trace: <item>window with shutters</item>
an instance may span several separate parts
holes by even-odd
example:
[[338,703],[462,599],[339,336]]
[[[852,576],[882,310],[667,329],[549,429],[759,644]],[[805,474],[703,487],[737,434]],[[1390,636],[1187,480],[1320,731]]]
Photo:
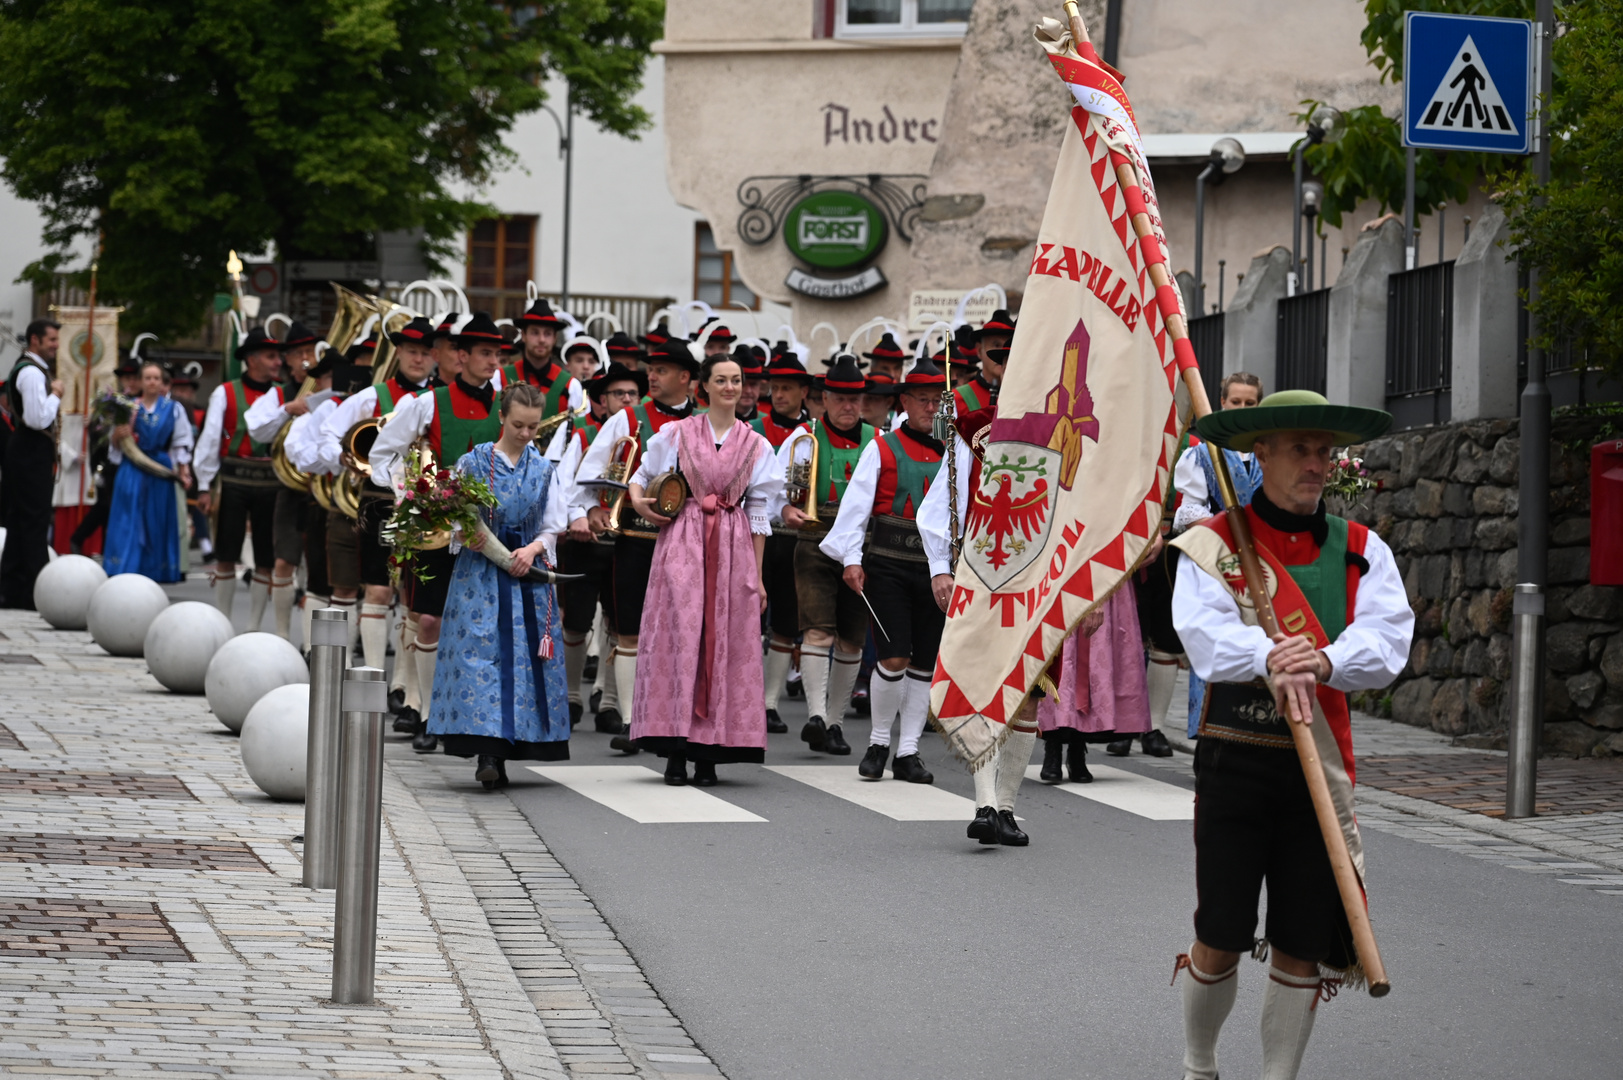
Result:
[[733,252],[719,250],[708,222],[697,222],[696,227],[694,297],[717,309],[742,305],[751,310],[759,310],[759,299],[743,282],[736,271]]

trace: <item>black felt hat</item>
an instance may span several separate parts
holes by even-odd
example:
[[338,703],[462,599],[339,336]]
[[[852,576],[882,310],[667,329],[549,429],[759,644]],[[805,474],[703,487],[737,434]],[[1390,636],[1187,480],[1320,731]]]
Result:
[[840,353],[834,359],[827,374],[823,378],[823,386],[826,392],[849,394],[860,394],[866,392],[868,383],[857,363],[855,356],[848,353]]
[[687,341],[679,339],[672,339],[650,352],[645,361],[646,365],[651,365],[663,363],[676,365],[682,367],[695,376],[700,372],[702,365],[700,360],[694,357]]
[[242,360],[252,353],[265,350],[280,351],[282,347],[281,342],[270,336],[263,327],[252,327],[234,351],[234,355],[237,360]]
[[540,297],[522,314],[514,321],[519,327],[540,326],[558,329],[567,325],[566,321],[554,312],[549,303],[544,297]]
[[438,331],[427,317],[417,316],[398,330],[388,335],[391,342],[398,346],[407,343],[425,345],[431,344]]
[[299,322],[295,321],[289,325],[286,338],[281,341],[281,348],[287,350],[313,344],[320,340],[320,336]]
[[883,334],[878,344],[870,351],[862,354],[865,358],[879,360],[902,361],[906,359],[906,353],[897,342],[893,334],[887,332]]
[[636,384],[639,398],[646,395],[648,391],[648,379],[645,372],[630,367],[617,361],[611,361],[605,372],[583,384],[585,391],[594,400],[600,400],[602,395],[612,382],[631,381]]
[[905,389],[924,388],[940,388],[946,384],[946,376],[930,357],[921,357],[915,361],[912,367],[905,374],[900,385]]
[[769,380],[792,380],[803,383],[810,383],[813,378],[798,358],[792,354],[786,354],[775,357],[765,368],[765,377]]
[[976,340],[978,341],[989,335],[1012,336],[1016,328],[1016,322],[1012,315],[1005,309],[997,309],[976,333]]
[[628,335],[622,331],[615,331],[604,343],[605,348],[611,357],[618,356],[640,357],[643,351],[640,345]]
[[453,340],[458,349],[468,349],[477,344],[491,344],[501,347],[507,342],[501,330],[487,313],[480,312],[474,314],[461,329],[453,334]]

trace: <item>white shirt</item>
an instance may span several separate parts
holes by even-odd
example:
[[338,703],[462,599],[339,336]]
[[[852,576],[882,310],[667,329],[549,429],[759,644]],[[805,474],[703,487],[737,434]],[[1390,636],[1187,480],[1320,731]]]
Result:
[[[31,365],[21,365],[20,360],[14,376],[23,407],[22,422],[29,428],[39,431],[47,431],[55,423],[60,405],[60,397],[49,391],[49,378],[45,371]],[[25,359],[31,359],[43,365],[45,361],[32,351],[25,353]]]
[[[1401,673],[1408,659],[1415,618],[1389,547],[1371,530],[1364,553],[1370,567],[1358,585],[1353,620],[1335,642],[1323,649],[1333,667],[1328,686],[1346,692],[1386,687]],[[1259,627],[1242,623],[1238,603],[1228,588],[1186,557],[1179,560],[1173,600],[1173,622],[1195,673],[1209,682],[1245,683],[1267,675],[1267,656],[1274,645]]]
[[[771,532],[771,520],[781,512],[784,487],[784,477],[775,454],[769,452],[758,455],[744,498],[744,506],[749,516],[751,533],[768,536]],[[646,488],[653,478],[676,467],[679,461],[676,442],[665,428],[651,438],[631,481]],[[747,424],[736,422],[715,445],[722,446],[740,430],[750,430]],[[606,432],[599,433],[597,441],[601,441]]]
[[[1202,458],[1206,453],[1205,444],[1187,446],[1175,465],[1173,480],[1175,490],[1183,495],[1183,499],[1176,512],[1172,525],[1172,533],[1179,533],[1196,523],[1212,515]],[[1242,460],[1249,461],[1252,455],[1247,452],[1240,454]]]
[[[207,491],[220,471],[223,418],[230,384],[224,383],[214,389],[209,398],[202,434],[197,440],[194,466],[200,491]],[[262,397],[273,397],[280,404],[281,387],[273,384]],[[257,402],[249,405],[249,413]]]
[[310,474],[328,474],[337,472],[336,458],[330,464],[324,457],[322,436],[324,423],[339,407],[336,399],[329,398],[305,414],[294,418],[283,446],[285,452],[290,462],[301,471]]
[[267,444],[271,443],[287,422],[291,418],[287,411],[287,403],[283,401],[281,395],[272,395],[267,393],[252,403],[248,408],[245,419],[250,437],[255,440]]
[[[167,449],[175,466],[191,463],[194,437],[189,419],[183,405],[164,395],[149,410],[142,401],[137,403],[138,410],[155,416],[160,408],[168,407],[176,412],[170,443]],[[121,464],[124,458],[122,451],[115,445],[109,445],[108,460],[114,464]]]
[[[404,491],[405,473],[405,455],[414,442],[428,430],[436,415],[437,394],[425,392],[398,403],[388,421],[382,426],[372,446],[369,459],[373,484],[393,489],[397,498]],[[336,417],[326,425],[328,432],[337,427]],[[338,430],[339,436],[348,430],[347,426]],[[447,467],[448,463],[441,462],[440,467]],[[499,389],[493,381],[489,386]],[[365,392],[354,396],[359,399]]]
[[[630,434],[633,409],[628,408],[618,411],[606,421],[591,445],[584,453],[574,473],[575,482],[570,498],[570,522],[586,517],[590,509],[598,505],[599,488],[581,482],[599,479],[605,474],[613,446],[622,438]],[[649,402],[646,407],[650,415],[661,408],[657,403]]]
[[[949,473],[947,460],[944,456],[938,473],[921,503],[915,518],[932,575],[952,574],[950,538],[951,508],[947,499]],[[958,536],[962,536],[966,527],[971,473],[974,462],[973,453],[967,443],[955,431],[954,439],[957,462],[957,496]]]
[[[341,439],[355,423],[374,416],[378,402],[377,385],[373,384],[345,398],[325,419],[316,437],[320,444],[320,457],[323,472],[337,473],[340,467]],[[402,408],[405,398],[396,398],[391,417]],[[413,396],[427,391],[427,384],[412,391]],[[388,487],[386,483],[378,487]]]

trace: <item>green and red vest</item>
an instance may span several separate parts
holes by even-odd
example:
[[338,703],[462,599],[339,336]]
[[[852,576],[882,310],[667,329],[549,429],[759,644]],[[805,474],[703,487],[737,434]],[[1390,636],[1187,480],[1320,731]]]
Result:
[[863,451],[876,436],[877,432],[873,425],[859,421],[859,435],[855,441],[849,440],[821,423],[815,425],[814,433],[818,449],[818,466],[815,484],[819,496],[820,510],[827,521],[831,522]]
[[957,408],[957,415],[962,416],[988,407],[996,401],[997,389],[984,382],[978,375],[954,389]]
[[252,439],[246,427],[246,412],[263,394],[275,392],[281,401],[281,387],[273,385],[266,391],[259,391],[245,385],[241,378],[227,382],[224,412],[222,418],[222,437],[220,456],[222,460],[229,457],[245,458],[269,458],[269,445]]
[[639,459],[642,452],[646,451],[649,440],[666,424],[683,418],[687,415],[695,415],[697,411],[679,416],[670,415],[658,407],[650,407],[652,400],[650,397],[632,408],[632,421],[636,424],[639,449]]
[[770,411],[759,413],[749,422],[749,426],[768,440],[769,444],[775,449],[780,448],[790,435],[805,423],[805,417],[796,418],[787,426],[777,423],[777,413]]
[[892,431],[879,438],[880,470],[876,487],[873,515],[886,515],[913,521],[931,483],[939,470],[942,452],[905,435],[900,431]]
[[420,394],[424,389],[401,382],[397,377],[376,385],[372,388],[376,391],[376,399],[373,416],[380,417],[390,415],[402,399]]
[[457,380],[452,384],[434,389],[435,413],[427,432],[435,459],[443,467],[448,467],[475,446],[485,442],[493,442],[500,436],[501,426],[499,411],[494,397],[490,407],[465,392]]
[[586,415],[574,418],[571,422],[571,438],[577,440],[582,453],[591,446],[608,417],[599,420],[589,412]]
[[568,410],[568,389],[575,380],[557,363],[551,363],[545,376],[539,378],[528,365],[521,362],[503,366],[503,386],[513,385],[519,382],[527,382],[544,392],[542,420]]

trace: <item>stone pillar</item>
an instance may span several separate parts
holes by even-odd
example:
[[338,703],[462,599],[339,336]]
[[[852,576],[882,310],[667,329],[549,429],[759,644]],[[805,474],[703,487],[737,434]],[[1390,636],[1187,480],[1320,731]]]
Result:
[[1272,392],[1276,368],[1277,304],[1286,294],[1291,258],[1290,249],[1276,245],[1253,258],[1232,300],[1226,305],[1224,319],[1224,375],[1245,371],[1258,375],[1263,381],[1265,391]]
[[1404,269],[1403,226],[1395,214],[1365,227],[1331,290],[1328,315],[1326,396],[1334,403],[1385,409],[1386,328],[1388,275]]
[[1499,205],[1489,203],[1455,263],[1453,283],[1452,370],[1452,417],[1458,421],[1517,416],[1517,371],[1518,267],[1509,246],[1507,220]]

